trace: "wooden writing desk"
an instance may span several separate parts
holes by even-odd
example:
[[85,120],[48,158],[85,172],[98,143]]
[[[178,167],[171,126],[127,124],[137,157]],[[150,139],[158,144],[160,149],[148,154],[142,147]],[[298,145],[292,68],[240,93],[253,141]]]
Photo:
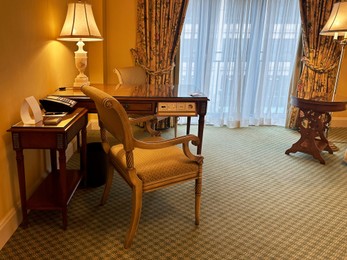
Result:
[[331,118],[330,112],[343,111],[347,109],[347,102],[330,102],[310,100],[298,98],[293,96],[291,99],[291,104],[299,108],[302,113],[300,115],[298,119],[299,130],[301,135],[300,139],[289,148],[285,153],[286,154],[298,152],[303,152],[312,155],[314,158],[319,160],[321,164],[326,164],[320,153],[324,150],[332,154],[333,152],[326,137],[326,133],[328,129]]
[[[83,108],[78,108],[73,112],[65,116],[61,122],[57,125],[43,125],[42,121],[34,125],[25,125],[21,122],[11,127],[8,131],[12,133],[13,148],[16,152],[17,167],[20,191],[23,220],[24,228],[28,225],[27,209],[50,210],[61,210],[63,218],[63,228],[66,229],[67,225],[67,206],[83,176],[85,175],[86,165],[86,128],[88,121],[87,110]],[[50,149],[51,165],[52,172],[47,176],[29,199],[27,201],[26,192],[26,184],[23,149]],[[81,132],[81,170],[66,170],[66,157],[65,152],[70,141],[76,137]],[[56,154],[57,150],[59,154],[59,171],[57,168],[57,158]]]
[[[100,84],[96,84],[91,86],[93,86],[98,88],[115,97],[124,107],[129,114],[143,114],[152,115],[157,114],[160,116],[188,116],[187,131],[188,135],[190,131],[190,116],[198,116],[198,136],[200,139],[200,143],[197,147],[197,153],[201,155],[202,147],[203,133],[205,121],[205,117],[207,110],[207,106],[208,98],[202,96],[194,97],[190,96],[182,97],[157,97],[149,96],[149,91],[147,86],[112,85]],[[90,113],[96,113],[96,109],[93,101],[79,90],[66,88],[68,89],[55,91],[52,95],[55,95],[69,98],[77,101],[77,107],[82,107],[87,108]],[[180,103],[181,105],[195,103],[195,113],[188,113],[184,109],[175,111],[169,111],[165,114],[158,114],[158,103],[164,103],[169,104],[176,104],[178,108]]]

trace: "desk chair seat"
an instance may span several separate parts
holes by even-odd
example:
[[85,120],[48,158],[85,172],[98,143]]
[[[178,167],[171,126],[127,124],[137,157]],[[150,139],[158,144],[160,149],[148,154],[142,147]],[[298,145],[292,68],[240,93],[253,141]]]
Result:
[[[151,150],[146,149],[136,148],[133,150],[134,162],[138,176],[142,182],[144,191],[149,191],[155,189],[159,186],[160,187],[165,186],[165,184],[172,184],[176,182],[180,182],[182,178],[187,179],[190,175],[192,179],[196,179],[199,165],[194,161],[185,156],[181,149],[174,146],[164,148]],[[110,158],[121,168],[126,168],[126,159],[125,152],[122,145],[116,145],[111,148]],[[159,137],[154,137],[145,139],[146,142],[162,142],[166,139]]]
[[[115,98],[100,90],[90,86],[83,86],[82,91],[94,101],[97,109],[103,148],[108,156],[109,161],[108,170],[104,192],[102,197],[101,204],[105,203],[108,197],[112,184],[114,169],[119,173],[128,184],[132,191],[132,211],[129,229],[125,237],[124,247],[128,249],[131,245],[138,227],[141,213],[143,193],[180,183],[195,180],[195,222],[198,226],[200,217],[200,202],[202,183],[202,169],[203,157],[200,155],[193,155],[189,148],[189,143],[198,144],[200,139],[194,135],[187,135],[167,140],[160,137],[151,137],[140,140],[136,139],[133,135],[131,126],[132,120],[128,118],[127,114],[123,107]],[[120,143],[115,145],[111,146],[107,140],[107,132],[111,134]],[[133,122],[138,122],[138,118]],[[182,148],[178,147],[181,143]]]
[[132,66],[130,67],[116,68],[112,71],[116,74],[118,78],[119,84],[134,85],[143,85],[147,84],[147,77],[146,72],[142,67],[138,66]]

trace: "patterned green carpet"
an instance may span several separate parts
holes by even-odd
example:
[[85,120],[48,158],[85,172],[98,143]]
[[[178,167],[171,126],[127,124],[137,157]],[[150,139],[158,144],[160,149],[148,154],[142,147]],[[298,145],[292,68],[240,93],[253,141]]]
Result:
[[[69,221],[67,231],[62,230],[61,213],[53,211],[32,211],[29,215],[29,225],[27,229],[19,228],[0,252],[0,259],[253,259],[347,259],[347,164],[343,162],[343,154],[347,147],[347,128],[336,128],[330,131],[329,138],[341,149],[332,155],[324,152],[323,157],[326,161],[326,165],[321,164],[308,155],[300,153],[288,155],[284,153],[299,137],[299,133],[280,127],[253,127],[238,129],[216,128],[207,126],[205,130],[203,152],[205,159],[203,177],[203,185],[201,223],[197,228],[194,223],[194,187],[193,182],[149,193],[144,196],[143,210],[138,231],[132,246],[128,251],[122,247],[129,221],[131,200],[131,191],[119,176],[115,175],[110,199],[106,205],[98,206],[103,187],[78,189],[69,206]],[[178,133],[184,134],[184,128],[180,125]],[[172,132],[164,135],[173,136]],[[197,130],[193,126],[192,133]]]

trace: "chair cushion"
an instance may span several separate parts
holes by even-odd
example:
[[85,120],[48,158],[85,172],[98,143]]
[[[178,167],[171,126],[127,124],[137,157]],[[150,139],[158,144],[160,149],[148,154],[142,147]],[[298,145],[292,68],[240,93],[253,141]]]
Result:
[[[198,176],[198,163],[191,160],[185,156],[182,150],[177,146],[170,146],[170,147],[159,149],[143,149],[135,148],[133,152],[134,156],[134,164],[138,177],[142,180],[144,184],[162,182],[178,179],[182,179],[182,180]],[[126,169],[125,152],[122,145],[116,145],[111,148],[111,160],[123,169]],[[150,140],[163,140],[161,137],[151,137]]]
[[143,85],[147,83],[146,81],[147,79],[146,72],[142,67],[138,66],[134,66],[132,67],[116,68],[112,71],[117,75],[119,82],[119,83],[127,85]]

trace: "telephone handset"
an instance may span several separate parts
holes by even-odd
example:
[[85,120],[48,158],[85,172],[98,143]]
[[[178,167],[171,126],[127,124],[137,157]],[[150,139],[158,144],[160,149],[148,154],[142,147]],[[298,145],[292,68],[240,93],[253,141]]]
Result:
[[50,95],[45,98],[39,100],[42,106],[46,112],[70,112],[74,110],[74,106],[75,106],[77,102],[68,98],[57,96]]

